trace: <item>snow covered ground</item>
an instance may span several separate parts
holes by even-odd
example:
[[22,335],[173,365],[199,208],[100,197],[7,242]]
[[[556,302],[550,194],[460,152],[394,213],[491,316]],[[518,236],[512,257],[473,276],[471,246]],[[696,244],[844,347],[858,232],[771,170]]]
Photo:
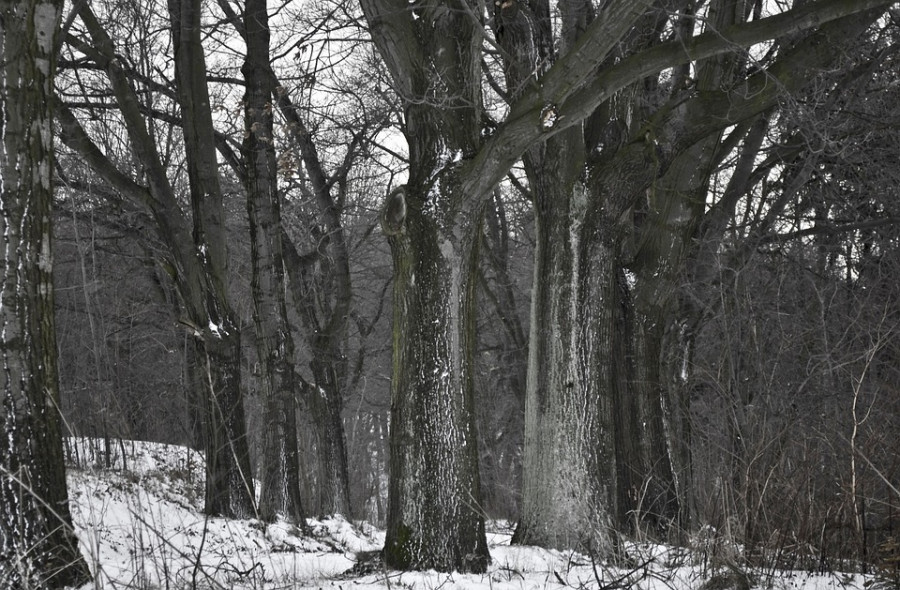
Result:
[[[490,523],[488,536],[493,562],[487,573],[479,575],[381,571],[364,574],[348,574],[360,555],[380,549],[385,534],[364,523],[352,523],[340,517],[308,521],[313,534],[304,537],[294,526],[281,522],[267,525],[255,520],[240,521],[205,517],[201,512],[203,500],[202,457],[189,449],[152,443],[114,442],[108,454],[97,441],[69,439],[69,461],[78,465],[69,469],[68,482],[76,530],[96,581],[83,590],[132,589],[272,589],[319,588],[460,590],[593,589],[629,588],[678,590],[700,588],[720,590],[741,585],[727,568],[712,568],[703,553],[652,545],[633,545],[628,549],[630,566],[600,564],[580,554],[509,545],[511,530],[503,523]],[[815,575],[803,572],[768,571],[751,573],[753,587],[797,590],[864,588],[866,579],[858,575]]]

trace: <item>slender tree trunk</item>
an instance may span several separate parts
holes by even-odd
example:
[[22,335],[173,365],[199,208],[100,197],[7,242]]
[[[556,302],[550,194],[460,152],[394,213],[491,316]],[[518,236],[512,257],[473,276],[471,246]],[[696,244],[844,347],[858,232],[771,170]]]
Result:
[[266,0],[246,0],[243,24],[246,32],[247,54],[242,71],[246,80],[244,157],[247,167],[246,186],[251,239],[253,314],[256,328],[258,356],[261,367],[261,385],[266,405],[266,425],[260,497],[260,512],[263,519],[272,520],[278,515],[305,526],[305,517],[300,496],[299,465],[292,333],[287,317],[280,206],[277,184],[277,163],[275,155],[272,102],[275,91],[269,63],[269,30]]
[[254,514],[254,496],[246,437],[240,374],[241,333],[233,317],[226,288],[227,256],[225,225],[224,198],[219,179],[217,156],[206,76],[205,57],[201,41],[201,2],[197,0],[169,0],[169,6],[175,49],[175,66],[179,100],[182,113],[193,221],[193,241],[216,302],[214,306],[221,318],[216,328],[197,345],[199,362],[194,366],[207,397],[202,404],[205,411],[204,445],[207,458],[206,513],[248,517]]
[[339,514],[350,517],[349,480],[342,413],[342,387],[338,375],[345,373],[338,368],[343,364],[340,358],[342,352],[329,344],[327,334],[319,338],[314,338],[313,353],[311,364],[315,387],[310,396],[310,404],[316,429],[318,468],[318,509],[320,516]]
[[[314,192],[316,202],[326,233],[312,254],[301,258],[289,236],[282,234],[282,243],[294,303],[302,319],[313,358],[310,364],[313,375],[314,389],[309,405],[316,430],[318,474],[318,500],[316,508],[320,515],[335,514],[350,515],[348,463],[342,416],[345,387],[347,383],[347,364],[344,351],[352,296],[349,254],[341,218],[343,199],[333,196],[335,187],[345,183],[358,140],[366,130],[361,129],[351,142],[343,164],[330,176],[325,171],[312,135],[286,90],[282,86],[276,94],[276,105],[286,121],[291,137],[299,148]],[[274,74],[270,72],[273,84],[278,84]]]
[[78,546],[71,522],[63,457],[52,278],[51,219],[53,152],[50,108],[56,61],[55,39],[62,7],[60,1],[0,1],[0,230],[3,236],[3,267],[0,285],[0,432],[0,586],[14,590],[79,586],[89,581],[90,574]]

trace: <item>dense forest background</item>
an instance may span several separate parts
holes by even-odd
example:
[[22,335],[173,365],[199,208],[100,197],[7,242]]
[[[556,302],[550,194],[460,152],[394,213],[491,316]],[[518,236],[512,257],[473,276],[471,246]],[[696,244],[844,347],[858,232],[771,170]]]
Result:
[[[65,23],[56,85],[59,114],[54,208],[56,319],[62,411],[69,434],[155,441],[207,448],[211,430],[197,382],[209,353],[197,344],[226,323],[203,325],[191,314],[172,250],[184,239],[205,265],[211,227],[220,233],[219,282],[236,328],[249,462],[260,480],[273,431],[297,433],[300,501],[307,514],[341,513],[383,525],[388,517],[392,361],[395,261],[387,238],[392,190],[417,181],[403,133],[409,135],[410,101],[375,49],[367,21],[354,1],[269,2],[270,97],[257,107],[274,114],[270,137],[282,229],[248,215],[248,182],[255,147],[248,147],[249,58],[254,36],[244,9],[226,0],[203,4],[196,17],[207,70],[190,72],[186,0],[101,1],[84,4]],[[654,184],[625,205],[632,228],[622,242],[616,290],[641,304],[647,266],[639,254],[664,235],[660,223],[679,224],[682,263],[659,264],[666,297],[658,360],[665,369],[660,380],[678,406],[663,406],[665,431],[690,458],[674,479],[690,492],[677,511],[648,519],[641,512],[657,510],[654,470],[639,474],[620,502],[630,533],[679,542],[699,531],[740,544],[752,559],[804,566],[878,562],[900,527],[900,226],[900,11],[877,11],[854,23],[854,34],[827,41],[829,57],[808,64],[797,57],[808,32],[790,31],[711,64],[697,61],[643,75],[603,103],[604,115],[583,125],[582,141],[597,148],[581,159],[584,177],[635,145],[649,174],[656,160],[670,159]],[[556,275],[535,270],[540,171],[550,158],[531,154],[515,164],[484,201],[475,282],[476,337],[472,365],[482,515],[516,522],[521,517],[532,296],[537,285]],[[541,15],[508,1],[487,7],[479,57],[480,132],[488,137],[508,113],[523,75],[514,59],[513,31]],[[608,65],[691,30],[715,32],[729,24],[754,23],[778,11],[767,2],[657,2],[612,52]],[[684,149],[666,139],[664,120],[694,97],[727,91],[749,101],[755,92],[769,102]],[[259,297],[266,285],[283,299],[286,351],[291,373],[284,422],[272,421],[270,369]],[[183,130],[193,124],[186,105],[205,104],[190,83],[205,80],[212,133],[191,140]],[[269,284],[258,263],[268,235],[277,273]],[[206,150],[219,188],[204,188],[204,167],[191,150]],[[659,195],[676,189],[694,200],[680,212]],[[573,317],[590,317],[607,299],[582,299]],[[209,200],[218,199],[220,217],[199,223]],[[639,366],[640,345],[621,347],[622,358]],[[553,7],[551,21],[565,30],[567,9]],[[778,91],[752,86],[760,71]],[[668,172],[702,167],[689,181]]]

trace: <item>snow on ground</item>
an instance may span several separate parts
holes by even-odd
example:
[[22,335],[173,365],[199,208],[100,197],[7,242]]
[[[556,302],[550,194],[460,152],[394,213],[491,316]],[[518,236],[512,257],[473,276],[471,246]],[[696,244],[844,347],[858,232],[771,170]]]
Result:
[[[310,535],[304,535],[292,524],[204,517],[202,513],[203,495],[202,456],[188,448],[118,440],[108,450],[94,439],[68,439],[69,465],[68,483],[76,531],[96,582],[82,590],[216,589],[263,590],[314,588],[461,590],[599,589],[628,588],[652,590],[721,589],[735,586],[734,574],[725,567],[714,571],[698,553],[650,544],[628,546],[629,566],[610,566],[576,553],[508,545],[512,530],[504,523],[490,523],[488,536],[493,562],[486,574],[378,571],[365,575],[348,573],[359,556],[380,549],[385,534],[364,523],[352,523],[339,516],[320,521],[309,519]],[[855,575],[822,575],[778,571],[754,576],[753,587],[790,590],[863,589],[865,578]]]

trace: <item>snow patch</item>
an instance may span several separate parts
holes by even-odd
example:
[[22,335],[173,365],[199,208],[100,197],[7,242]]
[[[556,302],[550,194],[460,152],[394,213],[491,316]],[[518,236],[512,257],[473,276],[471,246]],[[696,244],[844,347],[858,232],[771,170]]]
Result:
[[208,326],[209,331],[214,337],[218,339],[222,339],[227,333],[224,327],[219,324],[217,324],[210,320]]
[[[577,552],[510,545],[513,525],[503,521],[485,523],[493,562],[485,574],[389,571],[378,563],[377,554],[384,542],[384,532],[369,525],[354,523],[339,515],[323,519],[307,519],[307,534],[292,523],[216,518],[202,515],[204,470],[202,453],[182,447],[145,442],[72,438],[66,440],[69,493],[76,533],[95,580],[81,590],[118,590],[122,588],[227,588],[239,590],[289,588],[306,588],[371,590],[389,588],[463,590],[503,590],[617,587],[678,590],[698,588],[713,574],[703,542],[716,532],[708,528],[690,549],[647,543],[623,542],[621,564],[595,560]],[[752,578],[756,588],[770,587],[797,590],[860,590],[872,584],[872,578],[859,575],[814,574],[765,569],[766,576]],[[351,572],[350,567],[367,564],[377,567]]]

